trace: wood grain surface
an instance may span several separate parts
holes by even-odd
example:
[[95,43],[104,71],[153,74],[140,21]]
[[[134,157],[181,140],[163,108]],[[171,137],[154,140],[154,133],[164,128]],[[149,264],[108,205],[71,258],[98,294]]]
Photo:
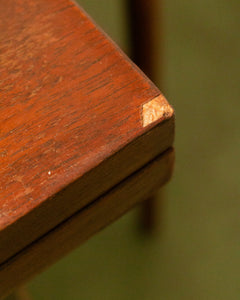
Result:
[[147,197],[151,192],[155,191],[169,180],[171,176],[174,160],[174,153],[172,149],[168,151],[123,181],[107,193],[86,207],[84,208],[43,237],[23,250],[15,256],[0,266],[0,298],[5,295],[11,292],[13,288],[24,282],[56,261],[104,227],[122,215],[140,201]]
[[[174,132],[174,116],[173,111],[159,91],[131,61],[96,26],[82,10],[69,0],[0,0],[0,160],[0,263],[5,261],[32,242],[88,204],[172,145]],[[165,112],[158,118],[143,127],[143,105],[156,98],[160,100],[158,108]],[[151,113],[156,114],[155,107]]]

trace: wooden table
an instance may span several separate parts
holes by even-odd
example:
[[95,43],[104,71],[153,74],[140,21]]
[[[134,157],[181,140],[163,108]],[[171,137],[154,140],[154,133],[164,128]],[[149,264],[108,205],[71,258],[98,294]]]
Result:
[[0,198],[0,297],[8,294],[16,287],[62,257],[78,245],[125,213],[138,202],[145,199],[152,193],[168,181],[171,175],[174,159],[172,147],[174,134],[174,111],[159,90],[93,22],[81,9],[69,0],[0,0]]

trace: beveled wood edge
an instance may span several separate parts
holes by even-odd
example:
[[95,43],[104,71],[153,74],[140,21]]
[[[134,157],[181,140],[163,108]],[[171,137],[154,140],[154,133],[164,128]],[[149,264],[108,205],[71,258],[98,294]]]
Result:
[[73,3],[77,9],[81,10],[81,11],[91,22],[103,36],[113,44],[115,48],[121,56],[122,57],[123,57],[126,62],[130,65],[140,74],[141,74],[144,79],[149,83],[152,88],[159,91],[159,90],[155,84],[145,73],[137,64],[133,62],[133,61],[125,51],[113,40],[111,36],[106,33],[98,23],[96,23],[96,22],[80,4],[80,3],[75,0],[68,0]]
[[[90,203],[124,179],[170,147],[172,146],[174,138],[174,113],[165,121],[158,120],[146,127],[146,131],[135,139],[116,151],[112,156],[105,160],[95,168],[63,189],[14,223],[0,231],[0,263],[2,263],[41,236],[68,218],[83,207]],[[69,206],[65,205],[68,200]]]
[[[103,228],[121,216],[138,202],[147,198],[151,193],[155,191],[169,180],[172,174],[174,162],[174,150],[171,148],[151,162],[136,172],[120,183],[110,191],[95,201],[85,207],[61,224],[33,243],[25,248],[0,266],[0,298],[10,293],[13,289],[22,284],[55,262]],[[127,198],[127,202],[122,200]]]

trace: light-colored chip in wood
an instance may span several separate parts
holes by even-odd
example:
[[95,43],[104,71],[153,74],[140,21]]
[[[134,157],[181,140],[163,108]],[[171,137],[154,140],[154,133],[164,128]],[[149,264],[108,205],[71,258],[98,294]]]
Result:
[[156,121],[160,119],[167,119],[172,116],[173,112],[173,110],[166,100],[163,95],[159,95],[159,96],[144,104],[143,103],[142,113],[143,127],[145,127]]

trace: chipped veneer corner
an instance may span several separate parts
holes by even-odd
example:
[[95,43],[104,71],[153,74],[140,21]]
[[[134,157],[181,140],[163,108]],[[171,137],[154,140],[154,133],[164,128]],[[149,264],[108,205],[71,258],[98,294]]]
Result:
[[173,109],[169,104],[163,95],[160,95],[142,105],[142,113],[141,111],[142,117],[142,123],[143,127],[145,127],[153,123],[158,120],[163,120],[171,118],[174,113]]

